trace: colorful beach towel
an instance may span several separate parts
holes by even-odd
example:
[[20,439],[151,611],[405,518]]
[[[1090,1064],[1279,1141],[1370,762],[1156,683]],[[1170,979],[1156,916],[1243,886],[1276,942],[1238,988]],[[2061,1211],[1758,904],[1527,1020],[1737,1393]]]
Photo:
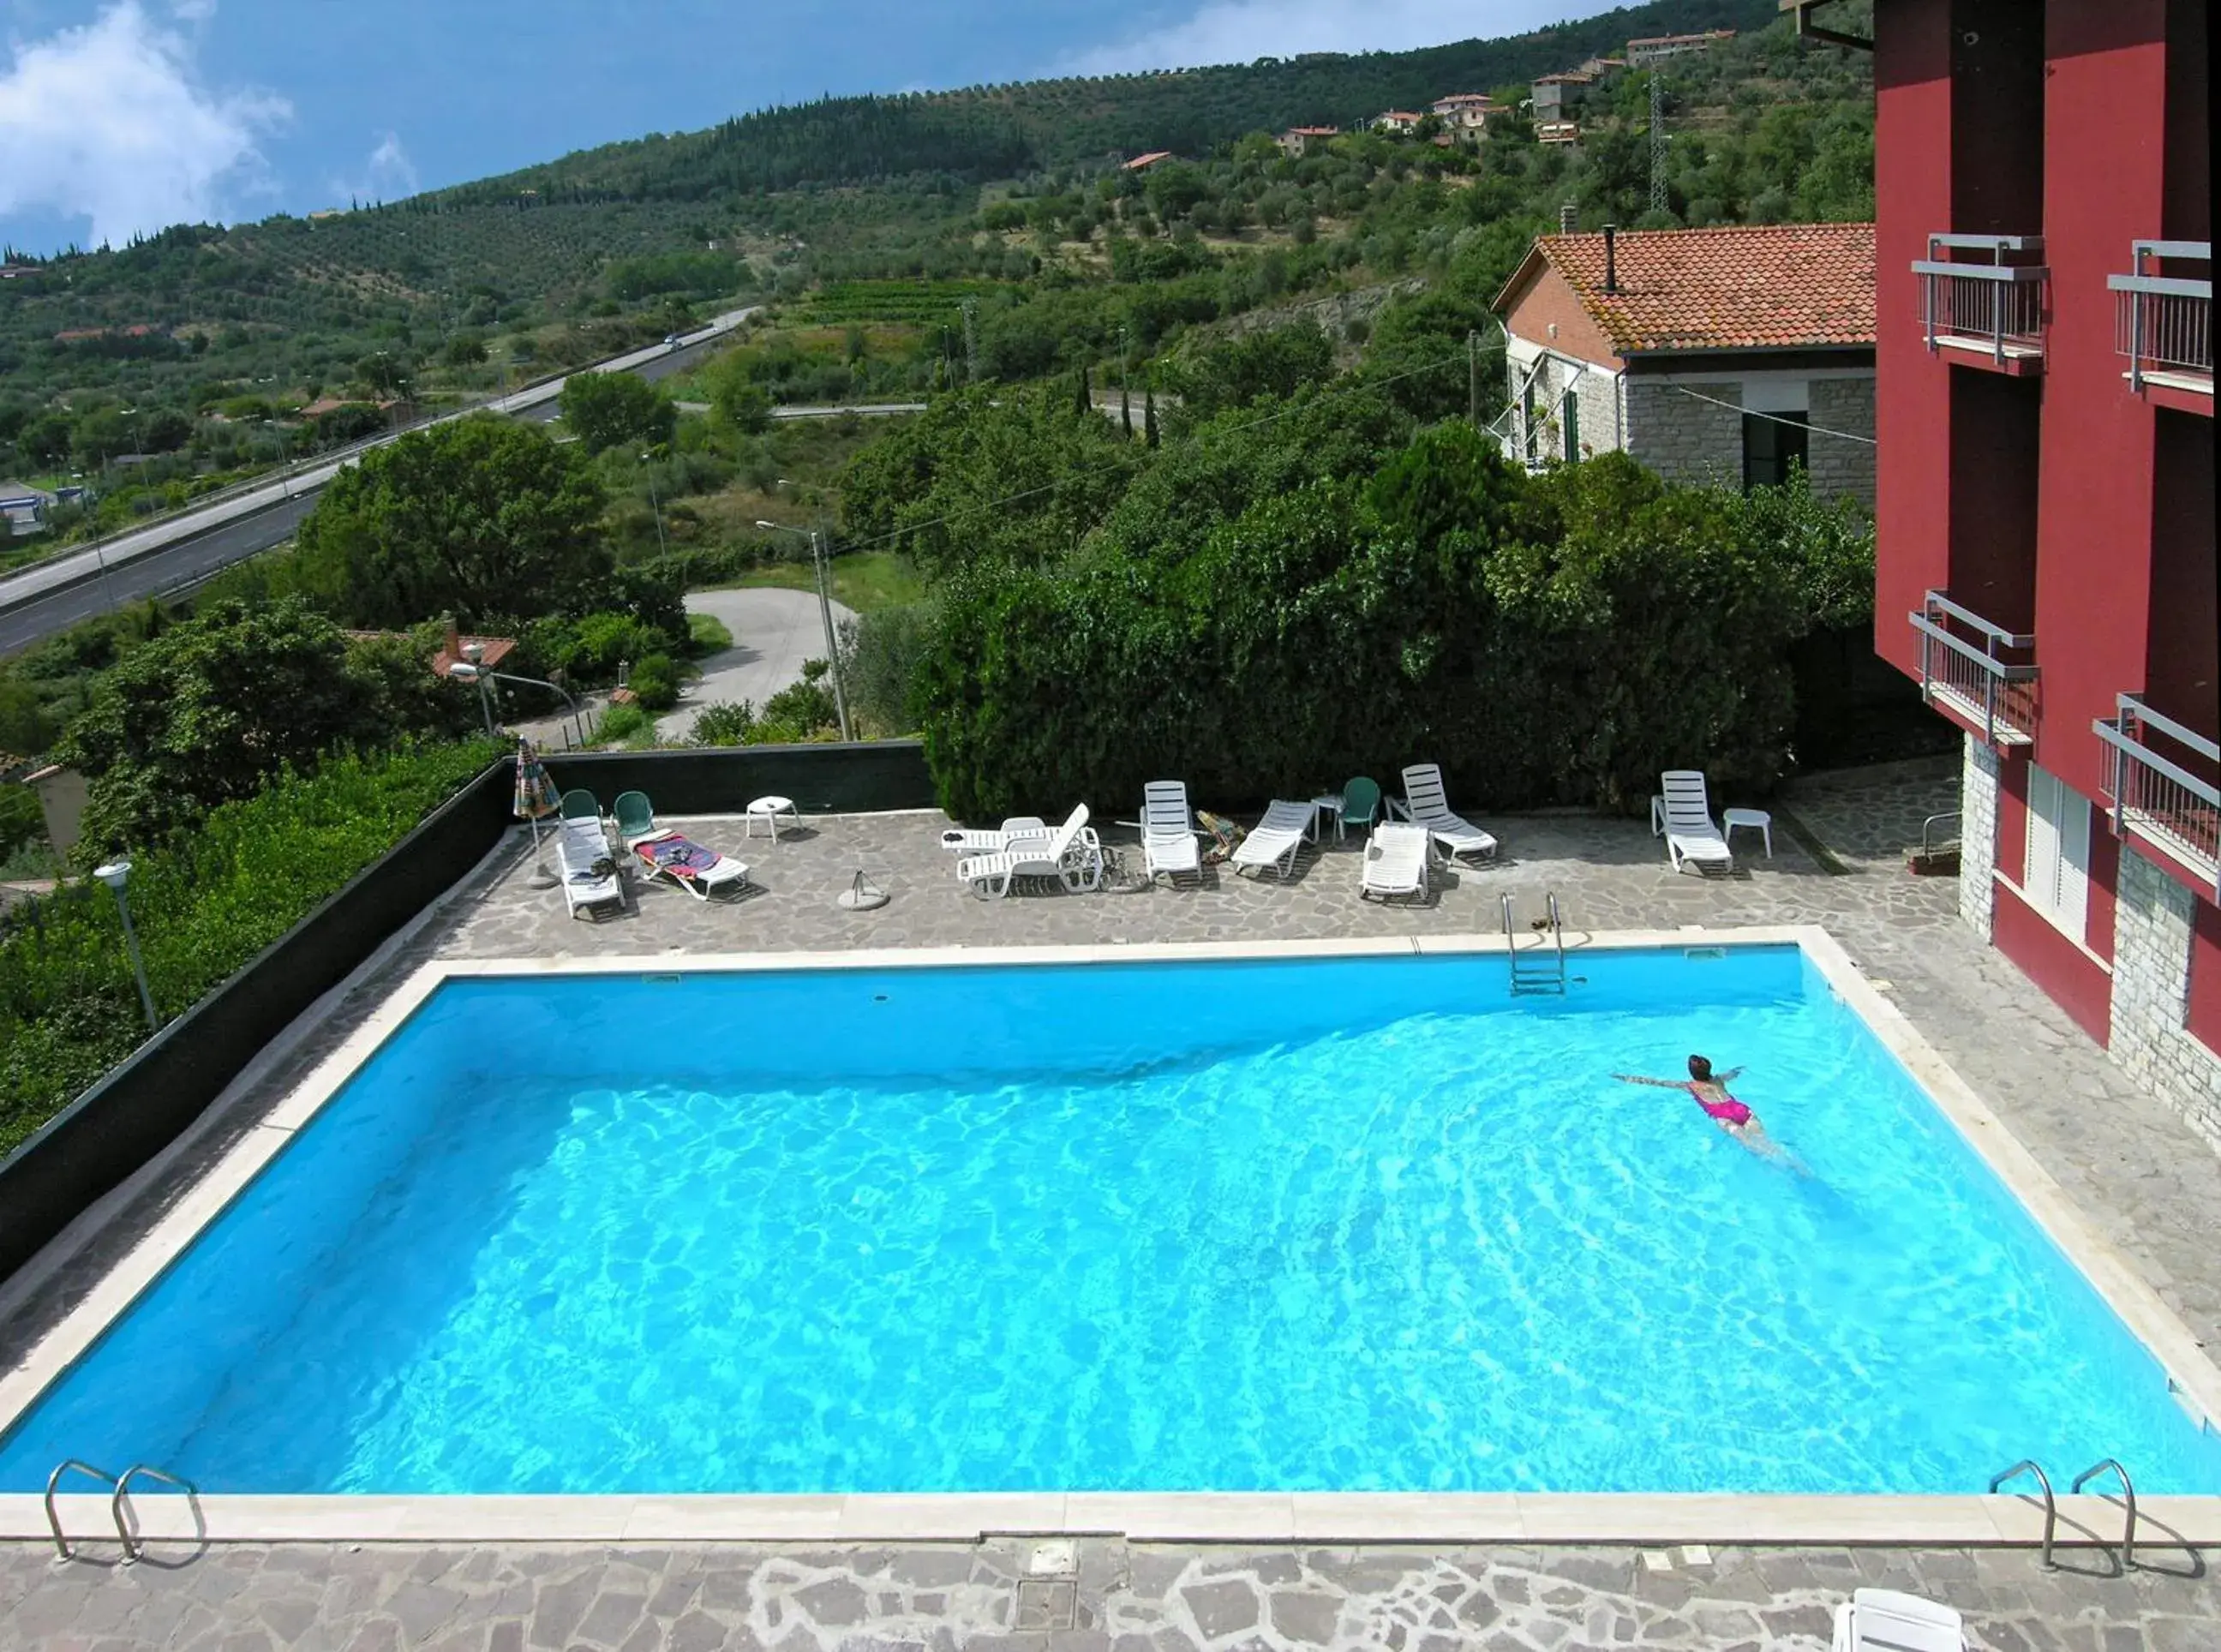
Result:
[[651,872],[662,872],[685,879],[707,876],[726,859],[720,854],[675,833],[637,844],[635,850]]

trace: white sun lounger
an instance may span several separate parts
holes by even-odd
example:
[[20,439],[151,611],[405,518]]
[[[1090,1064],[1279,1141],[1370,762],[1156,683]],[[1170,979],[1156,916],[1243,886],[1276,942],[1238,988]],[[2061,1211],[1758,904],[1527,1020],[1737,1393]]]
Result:
[[1365,849],[1360,898],[1424,898],[1428,892],[1429,829],[1420,825],[1383,822],[1373,829]]
[[[554,835],[562,887],[571,917],[607,904],[624,904],[624,886],[598,820],[571,817],[560,821]],[[593,868],[598,864],[606,864],[610,870],[597,875]]]
[[943,831],[940,839],[942,848],[953,854],[972,855],[1000,853],[1015,847],[1018,840],[1028,838],[1046,839],[1052,835],[1052,829],[1039,817],[1022,817],[1004,819],[999,828],[989,829],[953,828]]
[[1047,839],[1021,838],[1005,850],[964,858],[957,867],[958,879],[982,897],[1005,898],[1016,879],[1029,877],[1055,877],[1074,892],[1099,886],[1104,860],[1098,839],[1086,826],[1089,810],[1084,804],[1076,806],[1062,826]]
[[1411,766],[1401,771],[1405,797],[1398,811],[1411,822],[1425,829],[1432,843],[1448,859],[1468,854],[1484,861],[1495,857],[1498,844],[1493,836],[1449,810],[1439,766],[1431,763]]
[[1885,1589],[1859,1588],[1849,1601],[1836,1605],[1830,1652],[1965,1652],[1967,1646],[1961,1614],[1950,1608],[1913,1595]]
[[1158,877],[1200,876],[1200,855],[1184,783],[1175,780],[1148,782],[1140,823],[1146,873],[1152,881]]
[[1265,816],[1233,853],[1230,861],[1237,873],[1247,871],[1261,873],[1269,867],[1282,879],[1291,875],[1315,817],[1315,804],[1276,799],[1270,804]]
[[1677,873],[1691,862],[1698,863],[1700,871],[1708,867],[1732,868],[1732,850],[1710,811],[1705,774],[1699,771],[1667,771],[1661,775],[1661,794],[1652,801],[1654,830],[1666,836],[1671,867]]

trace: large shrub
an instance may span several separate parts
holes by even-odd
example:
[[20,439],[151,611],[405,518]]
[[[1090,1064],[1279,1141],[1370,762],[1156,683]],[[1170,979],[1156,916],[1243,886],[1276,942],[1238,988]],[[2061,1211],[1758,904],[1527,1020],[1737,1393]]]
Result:
[[[335,755],[306,779],[286,771],[258,794],[211,810],[188,840],[135,854],[128,895],[158,1012],[166,1019],[184,1011],[374,860],[503,751],[481,741],[360,757]],[[114,898],[97,883],[73,884],[0,920],[0,1154],[12,1148],[132,1049],[145,1033]]]
[[1231,806],[1439,760],[1456,796],[1483,810],[1567,804],[1625,810],[1649,794],[1661,767],[1704,767],[1724,790],[1768,785],[1780,771],[1792,708],[1787,646],[1809,629],[1841,572],[1814,572],[1812,548],[1841,548],[1827,534],[1792,532],[1799,508],[1717,491],[1674,489],[1617,454],[1527,479],[1467,426],[1448,423],[1423,432],[1364,483],[1338,476],[1261,497],[1184,554],[1123,539],[1050,569],[977,568],[948,585],[917,688],[929,755],[946,808],[964,817],[1135,800],[1148,779],[1181,774],[1201,798]]

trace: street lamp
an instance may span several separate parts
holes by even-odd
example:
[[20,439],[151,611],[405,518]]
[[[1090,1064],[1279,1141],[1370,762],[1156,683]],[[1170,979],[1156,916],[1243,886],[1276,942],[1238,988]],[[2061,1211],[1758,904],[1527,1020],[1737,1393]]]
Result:
[[133,967],[137,988],[150,1031],[159,1031],[160,1023],[153,1002],[124,892],[132,864],[127,857],[103,864],[95,868],[94,876],[114,892],[118,904],[128,952]]
[[667,555],[667,548],[660,512],[660,504],[655,489],[650,454],[644,453],[639,456],[643,465],[650,466],[645,472],[657,530],[660,555]]
[[853,739],[840,666],[837,645],[831,616],[828,575],[820,533],[815,529],[806,530],[760,518],[754,525],[762,531],[782,531],[806,536],[810,543],[814,570],[827,650],[828,663],[831,672],[840,730],[843,742]]
[[[578,734],[579,743],[584,745],[583,714],[577,703],[563,686],[552,681],[493,671],[474,661],[453,666],[449,673],[451,677],[479,683],[482,697],[488,681],[494,680],[547,688],[560,696],[566,703]],[[483,650],[466,649],[467,654]]]

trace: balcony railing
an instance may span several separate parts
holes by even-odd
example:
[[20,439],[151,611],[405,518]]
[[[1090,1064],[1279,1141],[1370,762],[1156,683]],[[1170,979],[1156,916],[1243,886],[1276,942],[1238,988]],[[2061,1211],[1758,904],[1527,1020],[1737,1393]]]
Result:
[[[2049,270],[2039,262],[2007,262],[2008,259],[2042,259],[2043,237],[1936,234],[1929,237],[1929,258],[1913,262],[1912,270],[1921,278],[1923,333],[1930,352],[1944,347],[1986,354],[1999,370],[2023,372],[2041,368],[2044,354],[2045,295]],[[1947,260],[1949,252],[1968,255]],[[1986,255],[1987,262],[1975,260],[1975,254]]]
[[2112,804],[2116,832],[2137,837],[2176,860],[2221,899],[2221,744],[2150,710],[2135,696],[2121,695],[2116,720],[2096,720],[2093,728],[2109,749],[2105,796]]
[[2036,728],[2035,637],[2007,631],[1933,590],[1925,594],[1924,608],[1908,615],[1918,640],[1922,692],[1928,703],[1943,708],[1993,747],[2030,743]]
[[[2132,274],[2108,276],[2108,286],[2116,295],[2116,348],[2130,362],[2128,376],[2131,388],[2140,393],[2148,380],[2212,395],[2213,366],[2211,316],[2210,242],[2141,241],[2132,243]],[[2163,274],[2150,266],[2164,262],[2205,263],[2207,272],[2203,278]]]

